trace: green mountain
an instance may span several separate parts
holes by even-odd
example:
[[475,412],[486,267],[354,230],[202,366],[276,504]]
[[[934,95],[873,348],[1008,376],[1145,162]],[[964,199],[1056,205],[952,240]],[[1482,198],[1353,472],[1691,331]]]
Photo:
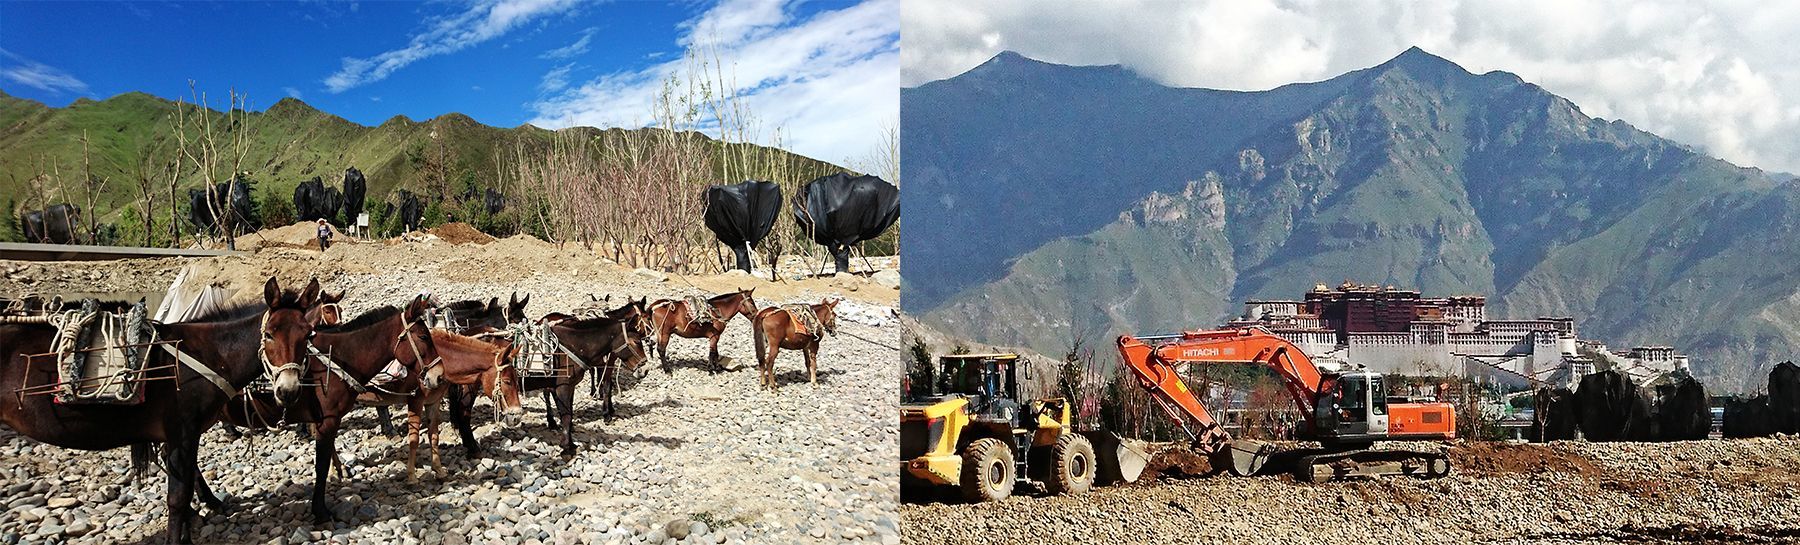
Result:
[[[903,93],[903,113],[994,109],[984,115],[1037,126],[991,134],[984,124],[907,123],[909,192],[926,187],[939,195],[907,194],[912,222],[966,233],[939,253],[979,252],[982,257],[949,263],[918,259],[908,247],[905,308],[928,323],[982,341],[1058,353],[1077,335],[1102,344],[1121,332],[1161,332],[1209,326],[1239,312],[1245,298],[1296,298],[1313,285],[1351,280],[1418,288],[1429,294],[1486,294],[1492,317],[1574,316],[1583,335],[1619,346],[1668,343],[1693,356],[1695,371],[1717,389],[1753,390],[1773,364],[1800,353],[1800,248],[1786,241],[1800,228],[1800,197],[1792,177],[1731,165],[1619,122],[1589,118],[1575,105],[1507,72],[1474,74],[1416,47],[1381,65],[1320,82],[1249,94],[1186,89],[1145,92],[1150,83],[1115,68],[1063,67],[1005,55],[966,74]],[[976,231],[958,222],[963,203],[992,203],[1025,192],[1074,195],[1064,207],[1029,209],[1032,217],[1065,220],[1088,230],[1070,235],[1047,228]],[[1065,146],[1027,168],[987,149],[1030,149],[1029,133],[1060,141],[1070,132],[1134,135],[1110,148]],[[1059,107],[1080,111],[1083,125],[1065,125],[1041,111],[1058,105],[1035,98],[1045,85],[1077,90],[1088,80],[1101,90]],[[1028,183],[978,176],[934,185],[920,172],[952,172],[1037,172]],[[915,298],[914,286],[947,276],[954,288]],[[1006,206],[992,206],[982,222],[1026,222]],[[1097,98],[1113,88],[1136,99],[1115,104]],[[1221,123],[1198,129],[1164,127],[1196,119]],[[968,144],[973,149],[937,154],[932,145]]]
[[[528,125],[507,129],[487,126],[456,112],[417,122],[398,115],[377,126],[363,126],[313,108],[296,98],[283,98],[263,112],[252,112],[242,118],[249,130],[229,124],[224,112],[189,108],[210,120],[222,143],[242,132],[248,146],[243,162],[263,197],[291,200],[295,185],[317,175],[335,186],[350,165],[363,171],[369,182],[368,196],[380,200],[399,187],[421,193],[435,162],[442,156],[448,184],[455,192],[471,181],[476,188],[494,187],[496,178],[513,175],[518,149],[539,150],[548,146],[556,133]],[[0,93],[0,195],[12,196],[19,207],[59,202],[85,203],[79,183],[83,159],[82,137],[88,138],[87,160],[95,177],[109,180],[96,206],[107,218],[138,198],[135,183],[147,162],[166,161],[176,147],[173,126],[177,103],[135,91],[100,101],[81,99],[62,109]],[[785,159],[797,176],[819,176],[844,171],[841,167],[772,148],[756,148]],[[598,140],[601,146],[633,130],[576,127],[562,130]],[[38,194],[30,180],[54,168],[61,172],[62,188],[51,182]],[[181,188],[198,187],[203,181],[185,172]],[[183,189],[181,208],[187,208]],[[724,145],[714,142],[713,151]]]

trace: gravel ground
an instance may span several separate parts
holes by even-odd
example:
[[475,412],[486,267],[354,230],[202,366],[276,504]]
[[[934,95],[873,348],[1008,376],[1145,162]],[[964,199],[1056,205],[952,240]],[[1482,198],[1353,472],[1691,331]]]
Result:
[[[1508,460],[1485,471],[1459,471],[1443,479],[1386,478],[1304,485],[1285,477],[1165,479],[1155,484],[1104,488],[1078,497],[1015,497],[990,505],[905,504],[901,509],[907,543],[1259,543],[1800,543],[1800,441],[1791,438],[1649,444],[1562,442],[1521,447],[1505,453]],[[1554,463],[1523,463],[1534,454]]]
[[[596,400],[578,393],[575,436],[580,454],[566,464],[556,453],[560,431],[545,427],[541,393],[526,395],[527,420],[511,429],[496,426],[485,398],[475,408],[476,433],[488,455],[468,460],[448,422],[441,428],[448,481],[438,482],[425,470],[418,485],[404,484],[405,440],[380,437],[372,410],[360,409],[348,417],[338,444],[354,475],[334,481],[329,495],[342,522],[316,527],[309,516],[312,443],[289,432],[264,432],[236,440],[215,429],[202,440],[201,465],[211,485],[234,505],[228,513],[207,513],[195,530],[197,541],[217,543],[745,543],[899,543],[898,493],[892,471],[899,359],[893,350],[898,327],[892,308],[897,292],[869,280],[837,278],[775,284],[739,275],[684,279],[631,270],[552,249],[512,262],[495,248],[410,244],[398,246],[404,266],[392,266],[366,248],[335,248],[328,254],[280,248],[247,258],[203,259],[195,276],[235,287],[273,272],[287,280],[319,275],[329,290],[349,289],[348,316],[429,289],[443,301],[531,293],[530,315],[575,308],[594,294],[663,297],[757,285],[758,305],[817,300],[827,295],[849,297],[840,307],[839,335],[822,343],[818,386],[807,385],[800,354],[785,350],[776,368],[784,387],[774,394],[759,390],[753,365],[716,375],[704,371],[705,340],[672,339],[673,375],[646,364],[646,374],[615,396],[619,418],[606,423]],[[160,473],[121,488],[127,456],[123,450],[95,453],[54,448],[0,429],[0,543],[159,543],[165,526],[164,479]],[[169,280],[182,263],[174,259],[111,265],[1,263],[14,280],[34,275],[36,288],[103,277],[129,290]],[[721,352],[745,365],[754,361],[748,323],[737,319],[721,342]]]

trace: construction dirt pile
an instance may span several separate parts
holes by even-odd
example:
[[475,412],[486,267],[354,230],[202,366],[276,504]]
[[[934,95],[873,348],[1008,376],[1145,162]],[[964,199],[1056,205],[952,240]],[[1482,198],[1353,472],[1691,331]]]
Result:
[[494,242],[496,238],[480,231],[465,223],[457,222],[451,222],[429,229],[428,232],[442,240],[454,244],[463,244],[467,243],[480,244],[486,244]]
[[[270,275],[290,287],[318,277],[330,292],[344,291],[347,318],[428,290],[444,302],[530,294],[529,316],[576,309],[594,296],[675,298],[753,287],[758,307],[839,297],[837,334],[822,341],[816,385],[809,384],[799,351],[782,351],[775,366],[780,391],[759,389],[748,322],[733,317],[718,345],[731,370],[714,374],[706,369],[706,340],[672,338],[667,373],[653,358],[640,375],[622,374],[615,419],[607,421],[585,384],[576,395],[575,458],[559,458],[560,433],[545,426],[545,398],[533,391],[523,396],[529,416],[519,426],[498,426],[485,398],[474,409],[475,433],[487,450],[486,457],[467,458],[447,423],[442,429],[447,480],[439,482],[422,470],[420,484],[405,484],[405,439],[380,436],[372,409],[348,414],[338,444],[351,476],[332,480],[328,497],[339,522],[315,527],[307,508],[313,477],[313,445],[290,431],[257,433],[252,440],[232,439],[216,428],[203,438],[199,465],[213,488],[235,504],[229,513],[206,513],[193,537],[203,543],[881,543],[899,542],[898,485],[892,465],[897,440],[898,292],[862,277],[773,282],[742,274],[674,275],[617,265],[575,245],[560,246],[521,235],[482,244],[457,244],[442,234],[422,241],[340,239],[326,252],[278,246],[236,256],[79,263],[0,262],[0,294],[163,292],[177,275],[185,275],[184,287],[219,286],[240,300],[257,298]],[[19,462],[0,465],[0,543],[136,543],[160,541],[166,520],[164,478],[157,472],[135,484],[121,486],[127,451],[83,452],[51,447],[0,428],[0,459]],[[285,227],[261,238],[285,242]],[[394,417],[405,429],[403,408]]]
[[[1151,485],[1103,487],[1078,496],[1046,496],[1033,490],[994,504],[904,504],[901,509],[905,543],[960,544],[1023,543],[1466,543],[1786,543],[1800,540],[1800,440],[1784,435],[1780,438],[1642,443],[1553,442],[1549,444],[1459,443],[1447,449],[1456,467],[1450,477],[1428,480],[1400,477],[1301,484],[1286,476],[1172,478],[1166,468]],[[1169,468],[1181,454],[1158,453]],[[1404,448],[1426,448],[1414,442]]]

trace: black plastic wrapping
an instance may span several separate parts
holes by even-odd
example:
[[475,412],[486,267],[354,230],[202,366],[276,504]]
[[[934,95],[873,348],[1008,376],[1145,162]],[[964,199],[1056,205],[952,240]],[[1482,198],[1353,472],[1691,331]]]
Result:
[[826,247],[834,256],[838,272],[849,272],[849,248],[859,242],[875,238],[896,222],[899,216],[900,194],[895,186],[875,176],[852,176],[841,173],[816,179],[804,185],[794,211],[795,218],[801,229],[814,241]]
[[345,203],[344,197],[337,188],[328,187],[318,176],[297,185],[294,193],[293,202],[297,220],[309,222],[323,218],[337,224],[339,211]]
[[720,242],[733,249],[739,270],[752,271],[749,250],[759,245],[772,229],[779,213],[783,197],[780,185],[767,181],[746,181],[735,184],[709,186],[704,193],[704,222]]
[[354,167],[348,167],[345,172],[342,182],[344,221],[343,225],[354,225],[358,216],[363,213],[367,192],[367,181],[364,175]]

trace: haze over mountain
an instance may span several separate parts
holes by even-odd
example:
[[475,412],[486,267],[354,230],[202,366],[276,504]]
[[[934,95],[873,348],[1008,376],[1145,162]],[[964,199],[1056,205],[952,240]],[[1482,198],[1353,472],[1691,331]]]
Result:
[[1004,53],[966,73],[901,92],[910,222],[903,234],[905,309],[931,325],[985,342],[1059,353],[1077,334],[1103,347],[1119,332],[1162,332],[1215,325],[1251,298],[1296,298],[1315,284],[1351,280],[1420,289],[1429,295],[1488,294],[1491,317],[1575,316],[1582,335],[1620,346],[1668,343],[1693,356],[1695,371],[1717,389],[1754,390],[1774,363],[1793,357],[1800,340],[1800,248],[1788,242],[1800,224],[1794,177],[1736,166],[1620,122],[1589,118],[1577,106],[1507,72],[1473,73],[1415,47],[1380,65],[1323,81],[1252,93],[1165,87],[1116,66],[1065,67]]

